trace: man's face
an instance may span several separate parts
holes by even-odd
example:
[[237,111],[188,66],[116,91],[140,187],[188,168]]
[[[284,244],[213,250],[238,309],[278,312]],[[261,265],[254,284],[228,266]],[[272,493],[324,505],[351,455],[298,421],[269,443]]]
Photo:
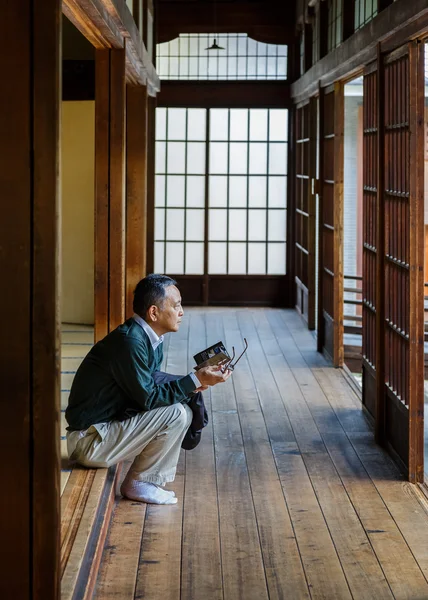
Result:
[[178,331],[184,312],[181,303],[181,296],[177,287],[172,285],[165,288],[165,298],[162,306],[157,308],[157,318],[154,325],[158,335],[162,335],[165,333]]

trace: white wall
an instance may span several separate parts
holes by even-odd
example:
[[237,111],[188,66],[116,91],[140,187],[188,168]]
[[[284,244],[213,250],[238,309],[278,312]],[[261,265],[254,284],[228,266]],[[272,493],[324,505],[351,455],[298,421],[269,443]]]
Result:
[[61,140],[62,256],[62,274],[61,278],[62,288],[61,300],[62,310],[62,322],[92,324],[94,320],[94,160],[95,152],[94,141],[95,123],[95,101],[67,102],[62,102]]

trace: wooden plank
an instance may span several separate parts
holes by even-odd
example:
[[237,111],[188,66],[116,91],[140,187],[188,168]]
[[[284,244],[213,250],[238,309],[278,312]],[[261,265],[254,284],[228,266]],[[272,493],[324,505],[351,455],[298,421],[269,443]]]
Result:
[[60,117],[59,113],[60,91],[60,27],[61,5],[60,0],[49,0],[33,11],[33,74],[33,138],[32,143],[33,161],[33,211],[32,320],[32,360],[33,382],[32,413],[32,462],[33,508],[32,512],[33,530],[32,590],[34,599],[52,600],[58,597],[60,589],[60,456],[60,374],[59,233],[59,137]]
[[125,50],[111,50],[110,55],[110,125],[109,148],[109,192],[110,196],[109,217],[109,331],[113,330],[125,320],[125,254],[126,244],[125,240],[126,218],[125,189],[125,115],[126,105],[125,82]]
[[126,225],[126,317],[132,316],[133,293],[139,280],[146,275],[146,259],[147,201],[147,124],[148,112],[147,91],[145,87],[127,85],[126,90]]
[[[185,476],[185,491],[183,514],[182,553],[181,580],[181,597],[186,598],[208,598],[215,600],[223,600],[219,523],[219,511],[217,495],[216,473],[210,393],[205,391],[204,398],[210,422],[203,431],[201,442],[195,450],[185,452],[186,471]],[[207,347],[205,319],[202,312],[192,310],[187,312],[186,319],[190,321],[188,340],[188,359],[187,372],[192,371],[195,364],[193,355]]]
[[343,365],[344,356],[343,351],[343,298],[343,243],[344,209],[344,93],[344,87],[342,83],[336,83],[334,91],[334,205],[334,246],[334,316],[334,349],[333,362],[334,366],[339,367]]
[[109,133],[110,109],[109,105],[110,83],[110,59],[108,50],[97,50],[96,55],[96,70],[95,129],[95,223],[94,260],[95,296],[94,317],[95,321],[94,330],[95,343],[104,337],[109,332]]

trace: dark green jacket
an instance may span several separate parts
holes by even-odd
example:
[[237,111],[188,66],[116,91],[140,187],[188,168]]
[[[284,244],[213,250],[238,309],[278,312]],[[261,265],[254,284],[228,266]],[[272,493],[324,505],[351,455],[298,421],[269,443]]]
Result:
[[154,385],[152,373],[159,370],[163,359],[162,343],[154,351],[147,335],[140,325],[131,318],[94,345],[79,367],[72,385],[66,415],[69,430],[77,430],[86,429],[92,425],[98,423],[127,419],[139,412],[167,406],[187,400],[189,395],[195,388],[195,383],[189,375],[168,383]]

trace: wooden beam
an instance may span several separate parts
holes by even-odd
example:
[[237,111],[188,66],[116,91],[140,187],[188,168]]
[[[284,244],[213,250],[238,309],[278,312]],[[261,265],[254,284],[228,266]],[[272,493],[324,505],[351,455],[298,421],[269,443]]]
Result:
[[[216,10],[216,33],[248,33],[249,37],[262,42],[280,44],[291,44],[294,38],[294,6],[290,7],[289,3],[268,3],[259,1],[249,2],[238,1],[217,3]],[[178,37],[179,33],[212,33],[214,28],[214,13],[211,3],[188,1],[181,2],[169,1],[158,2],[157,18],[158,44]]]
[[257,107],[270,108],[290,108],[292,104],[289,93],[290,87],[288,81],[266,81],[260,82],[242,81],[165,81],[162,84],[162,89],[157,99],[158,106],[175,107],[196,107],[235,108],[242,107],[253,108]]
[[63,13],[90,42],[98,49],[120,49],[125,47],[126,39],[126,77],[129,82],[148,86],[149,94],[156,95],[160,88],[160,82],[142,39],[141,35],[125,0],[63,0]]
[[343,366],[343,313],[344,309],[343,274],[343,243],[344,211],[344,103],[344,85],[336,82],[334,90],[334,204],[334,284],[334,354],[333,358],[334,366],[339,367]]
[[319,61],[297,81],[291,85],[291,96],[298,102],[317,93],[319,80],[323,87],[362,69],[362,67],[376,59],[377,52],[376,45],[380,40],[382,52],[388,52],[401,45],[406,41],[419,36],[428,31],[428,8],[426,0],[414,0],[410,2],[395,2],[386,8],[364,27],[358,31],[336,49]]
[[323,241],[324,229],[323,223],[324,205],[323,186],[325,138],[324,118],[325,90],[319,86],[318,91],[318,112],[319,116],[318,143],[318,154],[319,158],[318,171],[319,175],[318,186],[319,193],[318,200],[318,212],[319,216],[318,223],[318,295],[317,318],[317,351],[322,353],[325,341],[325,329],[323,307],[324,255]]
[[[58,219],[59,74],[60,8],[58,0],[46,0],[40,8],[35,0],[0,3],[0,21],[9,24],[3,34],[4,49],[0,54],[1,72],[8,82],[7,93],[0,97],[0,196],[2,200],[0,268],[4,291],[0,301],[1,342],[0,347],[0,377],[3,403],[0,430],[3,447],[9,451],[2,462],[2,479],[10,483],[1,501],[0,528],[8,546],[2,554],[1,594],[3,598],[54,600],[59,597],[59,483],[60,479],[59,424],[59,386]],[[16,44],[16,31],[24,33]]]
[[127,122],[126,143],[127,151],[126,194],[126,317],[132,316],[133,293],[138,282],[146,273],[147,189],[147,144],[148,106],[147,89],[141,86],[131,86],[127,85],[127,103],[126,118]]
[[148,97],[148,123],[147,127],[148,131],[147,138],[147,230],[146,265],[147,273],[153,272],[154,268],[154,225],[155,203],[155,149],[156,127],[156,98]]

